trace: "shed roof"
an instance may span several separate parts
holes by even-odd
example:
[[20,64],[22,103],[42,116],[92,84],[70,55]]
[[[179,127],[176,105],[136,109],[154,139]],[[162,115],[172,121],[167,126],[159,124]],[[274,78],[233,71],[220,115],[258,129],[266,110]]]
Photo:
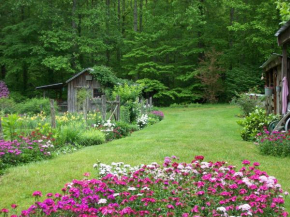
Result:
[[54,84],[52,84],[41,86],[35,88],[37,89],[61,89],[64,85],[64,83],[58,83]]
[[68,83],[82,74],[87,71],[93,71],[95,70],[91,68],[87,68],[82,71],[76,74],[72,77],[65,82]]
[[275,53],[271,54],[271,55],[266,62],[265,62],[258,68],[263,68],[263,69],[270,63],[274,60],[278,58],[279,57],[283,58],[282,57],[282,55],[280,54]]
[[290,20],[284,24],[275,34],[276,38],[277,37],[283,32],[290,26]]

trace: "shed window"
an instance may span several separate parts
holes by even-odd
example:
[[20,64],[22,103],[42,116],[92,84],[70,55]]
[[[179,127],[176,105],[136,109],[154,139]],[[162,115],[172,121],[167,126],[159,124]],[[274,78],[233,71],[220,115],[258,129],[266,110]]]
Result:
[[96,88],[97,89],[93,89],[93,98],[97,98],[102,96],[102,94],[101,90]]

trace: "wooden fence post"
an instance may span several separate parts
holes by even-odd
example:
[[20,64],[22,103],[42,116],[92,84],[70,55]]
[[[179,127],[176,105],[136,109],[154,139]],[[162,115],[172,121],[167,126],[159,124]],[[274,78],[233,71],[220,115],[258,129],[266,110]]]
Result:
[[152,101],[152,97],[149,98],[150,112],[152,110],[153,102]]
[[51,126],[52,128],[56,128],[56,122],[55,115],[54,100],[52,99],[50,99],[50,103],[51,115]]
[[102,117],[103,121],[106,121],[106,108],[107,110],[106,105],[106,96],[104,95],[102,95]]
[[0,116],[0,140],[4,139],[3,138],[3,134],[2,125],[2,120]]
[[143,99],[141,98],[140,102],[141,108],[141,115],[145,114],[144,113]]
[[85,124],[87,127],[87,109],[88,111],[87,106],[87,97],[83,102],[83,110],[84,114]]
[[117,105],[118,107],[117,106],[116,117],[117,121],[121,120],[120,119],[120,96],[118,96],[120,95],[116,96]]
[[146,113],[148,113],[148,106],[149,108],[148,103],[148,99],[146,99]]

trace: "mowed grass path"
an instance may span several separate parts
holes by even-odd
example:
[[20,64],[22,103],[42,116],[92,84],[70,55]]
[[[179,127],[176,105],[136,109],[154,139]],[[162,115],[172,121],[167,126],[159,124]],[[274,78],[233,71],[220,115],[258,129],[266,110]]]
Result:
[[[82,174],[86,172],[91,172],[93,178],[96,173],[91,166],[98,160],[104,163],[119,162],[120,161],[134,165],[155,162],[162,163],[165,156],[177,155],[181,161],[191,162],[195,155],[205,155],[205,161],[226,161],[231,164],[241,167],[242,160],[247,159],[253,162],[261,162],[261,168],[278,179],[284,190],[290,191],[290,158],[278,158],[260,155],[253,143],[242,141],[239,134],[240,127],[235,122],[239,119],[234,116],[239,113],[239,109],[233,106],[225,105],[221,105],[211,106],[209,105],[197,108],[164,108],[165,118],[162,122],[134,133],[129,137],[98,146],[88,147],[71,154],[60,156],[51,160],[34,163],[10,169],[4,176],[0,177],[0,208],[9,207],[13,203],[19,204],[21,209],[26,209],[29,205],[33,204],[34,200],[31,196],[35,190],[40,190],[45,194],[49,192],[55,193],[60,192],[65,183],[69,182],[74,179],[82,179]],[[288,198],[286,204],[287,210],[290,210],[290,201]]]

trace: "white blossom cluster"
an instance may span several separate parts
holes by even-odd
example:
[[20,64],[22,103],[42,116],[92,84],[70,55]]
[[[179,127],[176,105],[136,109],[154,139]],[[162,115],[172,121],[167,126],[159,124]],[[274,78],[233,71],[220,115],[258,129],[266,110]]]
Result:
[[103,164],[104,163],[94,164],[93,167],[96,168],[99,172],[100,177],[103,177],[109,174],[111,174],[117,176],[118,178],[122,176],[128,176],[141,168],[144,165],[141,165],[133,167],[127,164],[125,164],[122,162],[116,162],[118,163],[112,162],[111,165]]
[[106,122],[102,125],[107,128],[106,129],[105,131],[113,131],[113,130],[115,126],[115,124],[110,122],[112,121],[109,119],[108,118],[107,122]]
[[148,115],[146,114],[142,114],[141,117],[138,117],[137,122],[137,123],[140,129],[141,128],[142,128],[146,126],[148,122]]

